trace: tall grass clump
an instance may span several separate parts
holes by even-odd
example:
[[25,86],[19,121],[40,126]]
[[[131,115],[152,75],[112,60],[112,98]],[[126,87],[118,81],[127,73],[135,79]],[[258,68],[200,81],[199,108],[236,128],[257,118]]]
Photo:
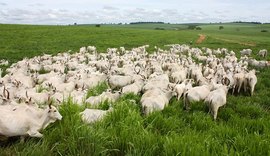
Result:
[[105,82],[100,82],[98,85],[92,88],[88,89],[87,93],[86,98],[89,98],[91,96],[95,96],[99,95],[103,92],[107,90],[105,89],[108,89],[108,84]]

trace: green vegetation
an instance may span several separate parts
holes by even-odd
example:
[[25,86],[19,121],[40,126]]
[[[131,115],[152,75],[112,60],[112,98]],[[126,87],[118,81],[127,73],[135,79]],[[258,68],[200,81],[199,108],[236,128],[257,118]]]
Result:
[[[139,103],[140,97],[130,94],[124,96],[113,105],[114,109],[103,121],[90,125],[83,124],[78,113],[86,109],[87,105],[79,106],[72,103],[69,98],[59,109],[64,119],[51,125],[43,131],[44,138],[40,139],[31,138],[22,143],[18,140],[8,142],[0,138],[0,155],[82,155],[257,155],[270,155],[270,91],[270,69],[260,69],[254,96],[250,97],[243,94],[236,96],[228,95],[227,105],[219,110],[218,121],[213,121],[206,106],[202,103],[194,103],[190,112],[184,112],[182,100],[178,101],[174,98],[170,101],[170,105],[160,112],[156,112],[146,117],[141,112],[141,108]],[[68,50],[77,51],[81,46],[93,45],[97,46],[98,51],[105,52],[106,48],[123,46],[129,48],[147,44],[151,45],[149,49],[153,51],[153,46],[157,45],[163,48],[163,45],[175,43],[186,44],[193,40],[193,47],[228,48],[237,52],[244,48],[252,48],[255,52],[261,49],[270,49],[270,38],[268,33],[260,33],[262,29],[270,31],[270,25],[246,24],[222,24],[225,28],[221,32],[218,28],[219,24],[205,25],[199,25],[203,30],[172,30],[168,24],[162,24],[165,30],[161,31],[153,30],[158,27],[154,24],[143,29],[139,23],[130,27],[126,25],[102,26],[98,28],[94,25],[86,26],[41,26],[19,25],[0,25],[0,53],[1,59],[7,59],[12,62],[18,61],[24,57],[30,57],[44,53],[54,54]],[[96,95],[107,89],[106,83],[101,83],[95,88],[88,90],[88,96]],[[207,35],[207,39],[200,44],[194,44],[198,37],[198,33]],[[98,107],[102,109],[108,109],[107,103]],[[181,27],[188,27],[183,25],[177,25]],[[42,87],[37,90],[43,91]]]
[[[257,52],[258,50],[263,48],[270,49],[269,38],[269,33],[261,33],[261,30],[265,30],[270,31],[270,24],[238,24],[224,24],[222,25],[227,28],[220,31],[218,28],[221,24],[213,24],[209,25],[205,24],[193,24],[195,29],[197,25],[203,30],[197,31],[193,30],[187,30],[188,25],[170,24],[144,24],[122,25],[101,25],[101,27],[96,27],[96,25],[56,26],[43,26],[21,25],[0,25],[0,49],[1,59],[8,59],[11,63],[16,62],[24,57],[31,57],[45,53],[54,54],[70,50],[74,52],[78,50],[80,47],[90,45],[95,45],[100,52],[105,52],[108,47],[118,47],[123,46],[128,49],[134,47],[149,44],[150,46],[149,50],[153,52],[155,44],[163,49],[166,44],[178,43],[181,44],[190,44],[190,40],[195,44],[199,34],[205,34],[208,38],[202,43],[197,45],[193,44],[194,47],[199,47],[220,48],[224,47],[237,52],[245,48],[250,48]],[[155,28],[163,29],[168,31],[156,31]]]
[[156,30],[165,30],[165,28],[161,28],[157,27],[157,28],[154,29]]
[[188,25],[188,28],[187,29],[193,30],[198,26],[196,25]]
[[219,30],[225,29],[224,28],[224,26],[219,26]]
[[202,28],[201,27],[197,27],[194,29],[198,30],[202,30]]

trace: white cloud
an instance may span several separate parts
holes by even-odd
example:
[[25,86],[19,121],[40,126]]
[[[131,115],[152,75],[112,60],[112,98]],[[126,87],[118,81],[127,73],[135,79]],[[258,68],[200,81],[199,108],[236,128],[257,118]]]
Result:
[[[248,9],[250,5],[243,0],[236,1],[232,0],[225,0],[221,1],[217,0],[168,0],[166,2],[159,0],[139,0],[135,1],[127,0],[101,0],[97,1],[91,0],[49,0],[39,3],[33,0],[21,0],[15,3],[11,0],[4,0],[0,4],[5,9],[0,9],[0,23],[16,23],[39,24],[71,24],[75,22],[78,23],[118,23],[120,22],[125,23],[137,21],[161,21],[173,23],[198,22],[213,22],[243,20],[254,20],[264,22],[269,22],[270,16],[269,9],[264,9],[270,7],[270,3],[255,3],[252,9]],[[267,0],[258,0],[263,1],[267,2]]]
[[43,7],[45,5],[41,3],[31,3],[33,4],[29,4],[28,6],[33,7]]
[[110,6],[105,6],[104,5],[103,10],[119,10],[119,8]]
[[7,6],[7,3],[1,2],[0,1],[0,6]]

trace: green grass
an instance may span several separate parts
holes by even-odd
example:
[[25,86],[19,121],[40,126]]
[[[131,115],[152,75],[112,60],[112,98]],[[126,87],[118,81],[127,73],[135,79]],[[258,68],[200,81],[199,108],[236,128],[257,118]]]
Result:
[[[202,25],[201,28],[203,29],[202,32],[207,35],[211,45],[207,47],[209,47],[213,46],[213,48],[222,46],[231,49],[239,51],[240,50],[246,48],[251,48],[257,54],[258,50],[264,48],[269,49],[269,32],[263,33],[260,31],[263,29],[270,31],[270,25],[245,24],[216,24],[218,25],[212,24],[214,25]],[[224,27],[224,29],[220,30],[217,28],[221,25],[225,26]]]
[[123,46],[127,48],[131,48],[147,44],[151,45],[153,50],[154,45],[162,46],[166,44],[175,43],[187,43],[191,40],[196,40],[197,38],[196,32],[191,32],[179,31],[175,34],[176,31],[162,31],[138,29],[127,29],[116,27],[102,27],[98,28],[91,26],[40,26],[18,25],[0,25],[0,48],[1,58],[10,60],[11,62],[15,62],[25,57],[31,57],[45,53],[55,54],[60,52],[69,51],[67,50],[77,51],[81,46],[95,45],[100,52],[105,52],[108,47],[118,47]]
[[[44,138],[40,139],[30,138],[23,144],[19,140],[12,142],[0,141],[0,155],[93,155],[257,155],[270,155],[270,91],[270,69],[261,69],[258,78],[254,96],[250,97],[242,94],[236,96],[228,95],[228,101],[226,106],[220,109],[217,121],[213,121],[206,106],[201,102],[193,104],[190,112],[183,111],[183,101],[177,101],[174,97],[170,102],[169,106],[160,112],[156,112],[146,117],[141,112],[140,97],[132,94],[125,95],[113,105],[114,109],[104,120],[90,125],[83,124],[78,113],[90,106],[85,105],[81,106],[75,105],[68,99],[60,108],[63,119],[51,125],[43,131]],[[268,33],[260,33],[261,28],[269,30],[270,25],[224,24],[224,30],[218,30],[219,25],[202,25],[202,30],[198,31],[192,30],[151,30],[151,28],[126,28],[122,26],[102,26],[98,28],[91,26],[39,26],[17,25],[0,25],[0,57],[14,62],[26,57],[30,57],[42,54],[44,52],[54,54],[68,50],[77,51],[81,46],[96,45],[99,51],[106,51],[106,48],[124,46],[128,48],[149,44],[153,50],[154,45],[162,46],[166,44],[179,43],[187,43],[191,40],[195,41],[193,46],[217,48],[225,47],[237,51],[244,48],[251,48],[255,50],[266,48],[270,51],[270,38]],[[106,83],[102,83],[88,91],[88,96],[96,95],[107,89]],[[230,39],[239,42],[255,42],[256,46],[247,46],[214,38]],[[199,34],[205,34],[208,38],[201,44],[194,44]],[[98,108],[108,109],[108,103],[104,103]],[[237,27],[241,31],[236,31]]]
[[102,26],[109,27],[116,27],[123,28],[140,29],[147,29],[152,30],[157,28],[161,28],[165,30],[182,30],[187,29],[188,25],[180,24],[182,25],[178,24],[130,24],[126,25],[104,25]]
[[[165,24],[161,24],[157,25],[153,24],[119,25],[114,25],[102,26],[98,28],[92,25],[88,26],[43,26],[21,25],[2,25],[0,27],[0,49],[1,59],[7,59],[12,63],[20,60],[25,57],[31,57],[45,53],[54,54],[70,50],[74,52],[78,50],[81,46],[95,45],[100,52],[105,52],[108,47],[118,47],[123,46],[128,49],[134,47],[149,44],[150,46],[149,50],[153,51],[155,45],[164,48],[163,45],[175,43],[186,44],[193,40],[193,46],[198,47],[221,48],[225,47],[236,52],[244,48],[250,48],[257,52],[258,50],[263,48],[270,49],[269,39],[270,25],[240,24],[223,24],[224,28],[223,30],[218,30],[219,24],[206,25],[204,24],[199,26],[203,29],[201,30],[181,30],[186,29],[187,25]],[[205,41],[201,44],[195,44],[199,34],[205,34],[207,37]],[[154,28],[163,26],[167,30],[154,30]],[[263,29],[269,30],[269,32],[264,33],[260,32]],[[256,46],[242,45],[246,43],[256,44],[254,45]],[[173,29],[176,27],[182,28],[178,30]],[[235,30],[239,28],[239,32]]]

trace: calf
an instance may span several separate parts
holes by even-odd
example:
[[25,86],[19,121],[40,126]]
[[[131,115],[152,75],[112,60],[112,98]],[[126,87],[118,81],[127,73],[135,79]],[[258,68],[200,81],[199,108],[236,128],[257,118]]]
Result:
[[226,104],[226,96],[228,91],[228,87],[224,85],[215,90],[210,92],[205,101],[206,102],[208,103],[209,111],[212,115],[214,119],[215,120],[216,120],[219,107],[220,107]]
[[255,70],[251,70],[250,72],[245,75],[244,86],[244,90],[246,93],[247,89],[248,88],[249,88],[250,94],[252,97],[254,90],[255,86],[257,82],[257,76],[255,74]]
[[207,97],[210,92],[211,87],[207,85],[201,85],[203,86],[199,86],[192,88],[186,92],[185,96],[184,97],[184,109],[189,110],[190,108],[190,102],[197,102],[203,100]]

